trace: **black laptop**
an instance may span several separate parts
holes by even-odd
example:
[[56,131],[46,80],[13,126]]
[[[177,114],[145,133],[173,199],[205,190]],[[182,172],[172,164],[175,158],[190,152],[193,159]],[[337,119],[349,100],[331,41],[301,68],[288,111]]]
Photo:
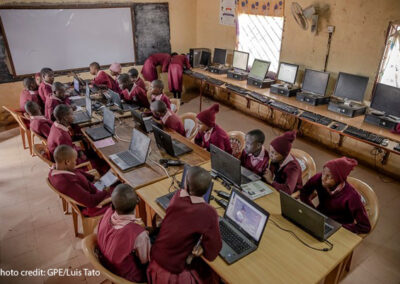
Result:
[[153,127],[152,125],[154,135],[157,145],[159,148],[163,148],[168,154],[174,157],[180,156],[189,152],[193,151],[191,148],[180,142],[172,138],[170,135],[153,124]]
[[93,128],[89,128],[85,130],[86,132],[93,141],[97,141],[103,139],[114,136],[115,130],[115,117],[114,115],[108,108],[104,107],[103,110],[103,125]]
[[134,104],[129,104],[122,101],[119,94],[109,89],[110,90],[107,90],[108,97],[110,98],[112,104],[116,105],[120,110],[125,111],[129,111],[132,109],[139,109],[139,106]]
[[139,129],[140,127],[144,132],[149,133],[153,131],[153,127],[154,121],[151,116],[147,117],[144,117],[142,112],[141,112],[136,109],[131,109],[131,113],[134,121],[135,121],[135,125],[139,125]]

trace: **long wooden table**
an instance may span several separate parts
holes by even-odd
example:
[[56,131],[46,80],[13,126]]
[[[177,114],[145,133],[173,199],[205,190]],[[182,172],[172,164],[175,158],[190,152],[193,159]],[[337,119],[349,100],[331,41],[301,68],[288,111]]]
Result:
[[[345,261],[362,239],[344,228],[340,229],[328,239],[334,246],[332,250],[328,252],[315,251],[303,245],[290,234],[279,229],[271,220],[274,221],[282,227],[293,231],[299,237],[311,246],[322,248],[327,245],[321,243],[281,216],[279,193],[275,191],[271,194],[258,199],[255,202],[270,213],[270,218],[268,222],[258,249],[254,252],[231,265],[227,265],[221,257],[212,262],[208,262],[211,268],[223,279],[228,283],[316,283],[323,280],[327,283],[337,283]],[[165,211],[155,202],[156,198],[167,193],[171,183],[171,179],[165,179],[140,189],[136,192],[146,204],[148,210],[152,210],[161,217],[165,217]],[[211,205],[217,209],[218,214],[222,216],[224,211],[212,200]],[[214,185],[214,189],[227,191],[218,180]],[[209,171],[212,166],[208,163],[202,166]],[[177,175],[177,179],[181,180],[181,175]]]

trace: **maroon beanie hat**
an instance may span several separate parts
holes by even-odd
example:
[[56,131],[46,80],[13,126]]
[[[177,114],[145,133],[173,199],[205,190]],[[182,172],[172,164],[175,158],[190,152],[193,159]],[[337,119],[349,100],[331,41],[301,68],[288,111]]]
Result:
[[292,145],[292,144],[296,137],[296,131],[288,131],[290,132],[286,132],[282,135],[275,138],[270,144],[276,151],[284,157],[287,157],[290,152]]
[[219,104],[215,104],[210,107],[197,114],[197,120],[198,118],[201,122],[209,127],[213,127],[215,126],[216,114],[217,113],[219,112]]
[[358,165],[358,164],[357,160],[346,157],[340,157],[342,158],[335,159],[327,162],[324,166],[325,167],[329,168],[336,182],[339,183],[346,181],[347,177],[353,169],[354,167]]

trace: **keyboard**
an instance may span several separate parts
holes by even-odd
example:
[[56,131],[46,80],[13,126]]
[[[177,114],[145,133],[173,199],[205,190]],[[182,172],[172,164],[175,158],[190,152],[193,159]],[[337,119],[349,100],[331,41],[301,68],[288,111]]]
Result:
[[73,122],[74,124],[78,124],[84,122],[90,121],[91,119],[86,112],[78,112],[74,113],[74,118]]
[[224,84],[225,82],[222,81],[214,78],[208,77],[207,76],[206,81],[209,83],[214,84],[220,86]]
[[194,73],[193,71],[192,76],[198,79],[206,79],[207,77],[207,76],[201,73],[195,72]]
[[193,71],[189,70],[190,69],[186,69],[182,72],[185,74],[186,74],[190,75],[193,74]]
[[305,111],[299,116],[301,117],[314,122],[321,124],[326,126],[330,124],[333,120],[327,117],[313,113]]
[[137,161],[137,159],[128,151],[127,151],[117,154],[118,157],[123,160],[126,164],[131,165],[136,163]]
[[254,99],[255,99],[261,102],[266,103],[269,101],[269,98],[264,95],[258,93],[253,91],[251,91],[247,93],[248,95]]
[[299,112],[299,110],[295,107],[290,106],[284,103],[279,102],[275,101],[269,102],[270,106],[271,106],[280,110],[287,112],[291,114],[298,114]]
[[244,239],[239,236],[227,225],[222,221],[219,222],[219,223],[222,240],[238,254],[240,254],[250,248],[250,246],[246,241],[245,243]]
[[249,91],[245,89],[238,86],[233,85],[229,84],[226,84],[226,88],[240,94],[245,94]]
[[328,234],[332,229],[333,231],[333,227],[329,225],[326,223],[324,225],[324,233],[325,235]]
[[365,131],[361,129],[356,128],[352,126],[348,126],[343,132],[352,136],[377,144],[381,144],[384,139],[384,137]]

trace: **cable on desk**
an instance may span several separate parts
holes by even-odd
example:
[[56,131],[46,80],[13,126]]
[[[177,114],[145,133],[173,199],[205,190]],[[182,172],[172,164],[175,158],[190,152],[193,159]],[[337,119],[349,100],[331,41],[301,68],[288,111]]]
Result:
[[157,162],[149,158],[147,159],[152,162],[164,170],[168,177],[168,178],[172,178],[171,177],[168,172],[166,168]]
[[131,141],[124,139],[120,138],[117,134],[115,130],[114,137],[115,135],[116,139],[121,141],[130,143]]

